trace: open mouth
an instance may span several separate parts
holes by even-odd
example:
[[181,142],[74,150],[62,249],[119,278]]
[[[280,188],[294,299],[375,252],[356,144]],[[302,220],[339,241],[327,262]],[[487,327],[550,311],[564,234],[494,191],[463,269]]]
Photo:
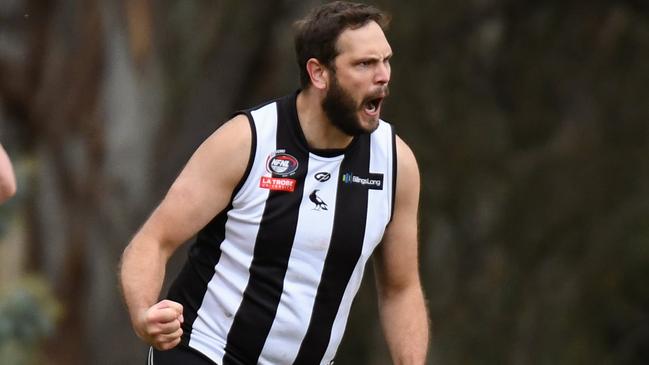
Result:
[[371,115],[377,114],[380,109],[380,107],[384,98],[382,97],[376,97],[378,98],[374,98],[367,100],[364,104],[364,108],[365,112]]

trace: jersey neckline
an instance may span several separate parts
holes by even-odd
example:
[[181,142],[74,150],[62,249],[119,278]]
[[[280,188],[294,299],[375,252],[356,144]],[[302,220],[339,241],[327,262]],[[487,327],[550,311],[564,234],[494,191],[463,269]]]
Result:
[[289,103],[291,118],[291,124],[301,146],[310,153],[318,156],[327,158],[336,157],[343,155],[355,145],[358,139],[358,136],[354,136],[351,142],[345,148],[327,149],[322,149],[312,148],[307,141],[299,121],[299,117],[297,111],[297,96],[303,89],[298,89],[289,97]]

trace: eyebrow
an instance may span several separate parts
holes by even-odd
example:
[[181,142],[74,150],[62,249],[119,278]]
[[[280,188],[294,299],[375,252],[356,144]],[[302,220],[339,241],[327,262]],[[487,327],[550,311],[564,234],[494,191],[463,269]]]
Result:
[[382,60],[387,61],[391,59],[394,53],[390,53],[385,56],[386,57],[375,56],[371,56],[361,57],[356,60],[356,63],[369,62],[378,62]]

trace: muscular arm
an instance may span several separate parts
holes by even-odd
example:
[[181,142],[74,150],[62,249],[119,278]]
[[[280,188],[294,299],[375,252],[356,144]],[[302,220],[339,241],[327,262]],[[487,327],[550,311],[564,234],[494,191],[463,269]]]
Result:
[[384,238],[375,255],[374,261],[379,299],[379,314],[384,333],[394,364],[423,365],[426,357],[429,331],[428,318],[418,270],[417,214],[419,195],[419,174],[417,164],[411,150],[397,137],[398,172],[394,216],[385,233]]
[[9,158],[1,144],[0,145],[0,203],[3,203],[14,195],[16,191],[16,181],[11,162]]
[[182,305],[168,300],[157,302],[164,278],[166,262],[179,246],[193,236],[223,209],[227,206],[234,188],[244,174],[250,154],[251,142],[251,133],[247,117],[239,115],[225,124],[204,142],[196,151],[171,187],[166,196],[133,238],[123,253],[120,271],[120,281],[124,298],[128,308],[134,330],[138,336],[158,349],[170,349],[180,342],[182,315]]

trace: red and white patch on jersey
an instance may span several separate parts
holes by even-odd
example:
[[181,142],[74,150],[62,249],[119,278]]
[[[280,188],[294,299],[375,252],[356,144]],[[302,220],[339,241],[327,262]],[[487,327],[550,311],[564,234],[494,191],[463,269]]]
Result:
[[261,177],[259,186],[266,189],[279,191],[294,192],[296,185],[296,180],[291,178],[285,178],[265,177]]

